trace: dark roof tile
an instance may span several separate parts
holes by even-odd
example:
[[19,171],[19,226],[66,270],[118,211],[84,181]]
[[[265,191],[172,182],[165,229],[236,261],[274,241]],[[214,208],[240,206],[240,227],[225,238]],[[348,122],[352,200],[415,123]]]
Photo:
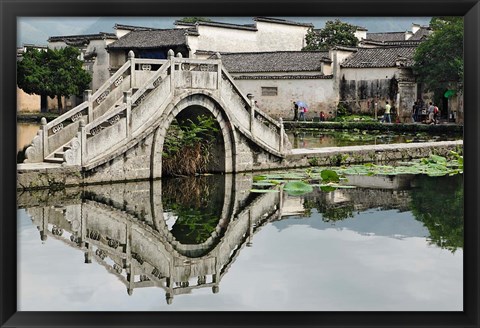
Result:
[[411,67],[413,64],[413,58],[416,47],[412,46],[406,46],[402,47],[395,47],[373,48],[358,48],[358,51],[346,59],[340,66],[344,68],[379,68],[396,67],[396,61],[404,57],[405,61],[403,63],[405,67]]
[[279,24],[292,25],[296,26],[311,27],[313,28],[315,26],[311,23],[303,23],[286,20],[282,19],[266,17],[255,17],[254,19],[255,21],[266,22],[274,23]]
[[420,40],[424,40],[431,32],[431,29],[428,27],[422,26],[409,40],[416,41]]
[[367,40],[383,42],[388,41],[401,41],[405,40],[405,32],[386,32],[382,33],[367,33],[367,37],[366,38]]
[[312,71],[321,71],[321,62],[331,63],[328,52],[322,51],[281,51],[279,52],[235,53],[225,53],[221,54],[222,63],[229,72],[236,73],[274,72],[289,72]]
[[113,39],[117,39],[116,35],[112,33],[100,32],[102,33],[93,34],[77,35],[57,36],[53,36],[49,37],[48,42],[60,42],[71,41],[71,42],[75,41],[92,40]]
[[195,23],[190,23],[182,22],[177,20],[174,24],[178,26],[188,26],[195,27],[198,25],[209,26],[225,28],[233,29],[237,29],[253,31],[257,31],[257,29],[254,25],[250,24],[242,24],[244,25],[237,24],[209,21],[199,21]]
[[187,43],[185,34],[189,32],[182,29],[166,29],[162,30],[153,30],[141,31],[143,30],[135,31],[135,30],[129,33],[107,46],[108,49],[120,49],[141,48],[148,49],[172,46],[186,45]]

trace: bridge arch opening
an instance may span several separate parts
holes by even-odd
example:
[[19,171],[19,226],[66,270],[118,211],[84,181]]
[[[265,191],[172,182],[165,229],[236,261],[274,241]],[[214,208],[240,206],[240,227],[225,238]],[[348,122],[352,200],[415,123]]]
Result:
[[181,175],[192,175],[208,173],[232,172],[233,164],[234,135],[227,116],[217,102],[209,95],[200,93],[186,95],[182,97],[177,97],[178,101],[172,102],[171,108],[165,112],[165,118],[156,131],[154,137],[154,145],[152,153],[152,178]]
[[225,148],[221,128],[212,113],[203,107],[196,105],[192,105],[182,110],[175,118],[172,122],[167,131],[163,147],[162,166],[162,176],[191,175],[206,173],[224,172],[225,168]]

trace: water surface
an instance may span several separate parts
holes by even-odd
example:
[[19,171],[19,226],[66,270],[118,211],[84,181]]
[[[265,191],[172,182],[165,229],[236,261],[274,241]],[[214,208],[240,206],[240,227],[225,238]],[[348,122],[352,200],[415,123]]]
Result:
[[463,176],[444,177],[400,176],[356,182],[362,187],[324,192],[318,190],[303,196],[290,196],[285,193],[252,194],[252,175],[239,174],[95,186],[69,189],[57,192],[39,191],[18,194],[18,310],[23,311],[260,311],[268,310],[279,311],[463,311]]

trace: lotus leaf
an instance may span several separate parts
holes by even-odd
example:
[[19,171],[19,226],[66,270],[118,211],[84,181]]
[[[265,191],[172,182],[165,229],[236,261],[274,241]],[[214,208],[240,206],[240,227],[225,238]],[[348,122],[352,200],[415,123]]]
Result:
[[297,196],[312,192],[313,191],[313,187],[309,184],[304,182],[305,181],[291,181],[287,183],[286,183],[284,187],[284,191],[288,192],[286,193],[293,196]]

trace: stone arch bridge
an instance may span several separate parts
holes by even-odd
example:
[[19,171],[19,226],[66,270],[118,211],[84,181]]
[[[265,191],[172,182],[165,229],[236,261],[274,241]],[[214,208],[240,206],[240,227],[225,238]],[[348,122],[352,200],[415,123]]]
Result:
[[210,114],[215,118],[220,128],[220,133],[214,151],[218,161],[210,170],[216,172],[239,172],[280,166],[290,148],[282,123],[273,119],[256,107],[253,97],[248,97],[240,91],[227,71],[223,68],[219,53],[212,59],[203,60],[184,58],[179,54],[175,57],[173,51],[169,51],[169,58],[165,60],[134,58],[132,50],[125,64],[116,71],[107,82],[94,93],[86,90],[84,102],[66,113],[48,123],[43,118],[41,128],[26,152],[26,163],[58,163],[64,166],[77,167],[93,180],[101,181],[160,178],[162,174],[162,151],[168,128],[177,116],[188,118],[200,114]]

